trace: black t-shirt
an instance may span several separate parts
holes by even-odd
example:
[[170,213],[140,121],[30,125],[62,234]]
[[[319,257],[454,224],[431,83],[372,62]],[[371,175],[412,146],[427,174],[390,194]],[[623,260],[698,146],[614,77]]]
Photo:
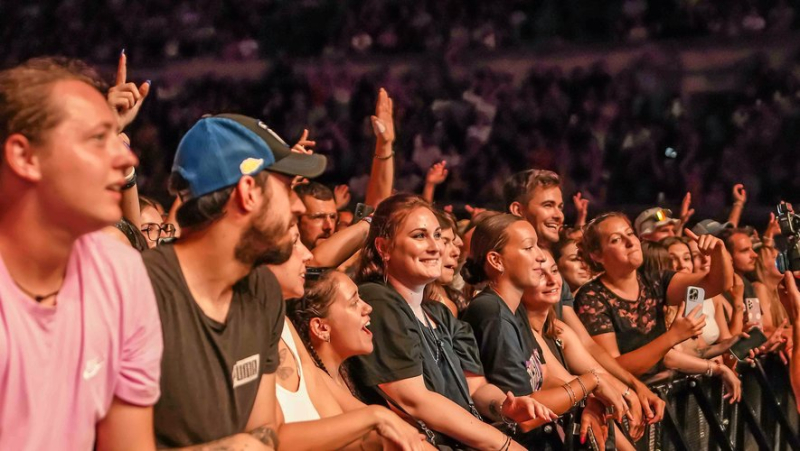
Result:
[[466,387],[465,371],[479,375],[483,374],[475,340],[469,325],[453,317],[447,307],[438,302],[423,302],[423,307],[435,324],[435,334],[442,342],[442,350],[447,353],[456,370],[455,375],[441,354],[431,331],[417,319],[407,302],[391,287],[377,283],[366,283],[359,286],[360,297],[373,308],[370,317],[370,330],[373,334],[374,349],[371,354],[352,358],[351,376],[360,396],[368,404],[387,404],[376,390],[377,385],[410,378],[422,375],[427,388],[444,396],[468,410],[470,401],[461,392],[458,379]]
[[614,332],[620,353],[625,354],[641,347],[666,332],[663,308],[666,304],[666,290],[675,272],[666,271],[655,276],[646,276],[637,271],[639,294],[636,300],[625,300],[616,295],[602,283],[599,276],[588,282],[580,288],[576,295],[576,312],[591,336]]
[[510,391],[516,396],[527,396],[540,389],[542,384],[542,366],[545,362],[542,351],[531,332],[524,307],[520,305],[516,312],[512,312],[508,306],[493,289],[486,288],[470,302],[463,316],[463,320],[470,324],[474,332],[487,381],[497,386],[504,392]]
[[220,323],[206,316],[194,300],[187,285],[172,245],[163,245],[145,252],[143,256],[156,296],[161,320],[164,345],[161,378],[161,397],[155,407],[154,418],[157,444],[161,447],[178,447],[204,443],[244,431],[252,410],[262,375],[275,372],[278,364],[278,346],[284,322],[285,308],[278,283],[273,274],[265,267],[257,268],[234,286],[232,300],[225,323]]

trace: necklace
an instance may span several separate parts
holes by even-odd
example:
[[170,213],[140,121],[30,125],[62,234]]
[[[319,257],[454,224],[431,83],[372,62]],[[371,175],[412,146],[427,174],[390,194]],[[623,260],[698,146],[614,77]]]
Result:
[[37,295],[27,290],[20,285],[14,280],[15,285],[24,293],[30,297],[31,297],[38,303],[40,303],[44,300],[57,295],[60,292],[60,288],[50,293],[42,295]]
[[426,340],[424,340],[425,346],[428,350],[437,364],[441,356],[441,347],[440,342],[435,331],[432,326],[430,321],[426,313],[423,308],[423,315],[427,328],[432,335],[436,344],[436,352],[431,350]]

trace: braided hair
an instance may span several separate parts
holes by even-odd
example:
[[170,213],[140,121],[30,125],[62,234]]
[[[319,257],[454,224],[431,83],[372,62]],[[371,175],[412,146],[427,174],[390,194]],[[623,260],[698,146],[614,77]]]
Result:
[[[334,377],[325,366],[314,346],[311,338],[310,323],[313,318],[326,318],[335,299],[339,285],[334,275],[337,271],[327,271],[315,281],[308,286],[303,297],[287,301],[287,316],[293,323],[301,339],[305,345],[316,365],[332,378]],[[352,387],[345,363],[340,366],[339,372],[348,387]]]

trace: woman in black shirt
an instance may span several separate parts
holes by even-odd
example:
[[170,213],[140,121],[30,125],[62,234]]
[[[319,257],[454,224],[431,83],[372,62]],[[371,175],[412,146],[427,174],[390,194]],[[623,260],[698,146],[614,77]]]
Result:
[[[665,272],[654,275],[642,274],[638,269],[643,264],[642,246],[627,217],[621,213],[608,213],[595,218],[586,226],[580,247],[583,257],[600,275],[583,286],[576,295],[576,306],[578,315],[595,341],[616,357],[620,364],[633,374],[639,376],[652,370],[675,345],[701,333],[704,325],[703,319],[680,315],[670,329],[666,330],[663,311],[665,305],[682,305],[688,286],[697,286],[705,289],[707,296],[715,296],[733,285],[733,271],[730,256],[720,240],[710,235],[697,236],[687,230],[687,236],[697,242],[700,253],[711,258],[710,272],[701,274]],[[703,361],[708,374],[720,374],[723,370],[711,362]],[[733,398],[737,397],[737,386],[731,386]]]
[[[516,396],[530,396],[548,406],[558,414],[566,413],[595,390],[616,407],[620,418],[626,406],[620,393],[607,383],[601,384],[601,374],[597,370],[589,371],[577,378],[562,379],[546,367],[560,366],[556,359],[545,364],[543,348],[534,336],[525,309],[521,304],[523,293],[542,284],[544,253],[537,245],[537,235],[532,225],[520,217],[508,214],[499,214],[479,222],[472,237],[470,254],[464,269],[467,281],[471,283],[488,282],[488,286],[470,302],[464,317],[474,330],[487,379],[504,390],[510,391]],[[525,425],[532,428],[546,423],[546,418]]]
[[374,214],[366,246],[362,253],[356,278],[362,299],[372,306],[370,330],[373,334],[374,350],[372,354],[354,358],[352,377],[367,403],[376,403],[386,398],[392,406],[419,421],[453,442],[479,449],[524,449],[503,433],[481,421],[480,414],[496,422],[508,418],[518,422],[551,415],[550,410],[528,397],[516,398],[503,392],[484,378],[473,335],[469,326],[453,317],[444,305],[438,302],[423,302],[424,286],[441,276],[441,244],[439,224],[428,203],[414,195],[398,194],[383,200]]

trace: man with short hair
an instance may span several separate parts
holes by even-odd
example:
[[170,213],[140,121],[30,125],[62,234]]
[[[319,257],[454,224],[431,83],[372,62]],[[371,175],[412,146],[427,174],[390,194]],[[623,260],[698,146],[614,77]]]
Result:
[[280,421],[276,416],[275,391],[275,374],[278,364],[278,348],[284,321],[284,305],[277,280],[264,265],[284,263],[291,255],[293,243],[289,230],[298,215],[305,212],[301,202],[290,202],[290,186],[293,176],[315,177],[324,171],[326,160],[321,156],[294,152],[262,122],[246,116],[227,114],[203,118],[190,129],[178,146],[169,187],[184,201],[177,213],[182,235],[174,244],[159,246],[142,254],[155,290],[163,327],[164,351],[161,386],[163,395],[155,409],[156,436],[159,446],[180,447],[213,442],[217,446],[277,447],[277,433]]
[[[549,170],[531,169],[514,174],[505,182],[503,190],[506,209],[511,213],[524,218],[533,225],[539,238],[538,245],[541,249],[549,252],[551,248],[559,239],[559,233],[564,221],[563,208],[564,208],[559,175]],[[583,344],[606,370],[623,384],[636,391],[638,399],[633,399],[631,395],[626,396],[626,401],[635,405],[641,404],[650,422],[660,421],[665,405],[663,401],[654,394],[634,376],[619,365],[616,360],[592,339],[581,322],[574,310],[574,300],[567,284],[563,283],[560,303],[556,306],[557,316],[578,334]],[[643,424],[637,424],[637,436],[643,432]]]
[[[760,306],[754,286],[748,278],[746,274],[755,271],[758,254],[754,251],[752,239],[747,229],[739,228],[726,228],[720,233],[719,237],[724,243],[726,248],[730,254],[733,265],[735,275],[742,281],[743,288],[743,303],[741,304],[728,292],[722,293],[734,309],[734,314],[738,313],[745,309],[748,303],[752,304],[756,303]],[[748,321],[752,321],[751,317]]]
[[682,222],[678,219],[673,218],[671,210],[654,207],[646,210],[639,214],[634,222],[634,227],[639,238],[644,241],[651,241],[656,242],[667,237],[673,237],[679,235],[677,228]]
[[119,126],[103,94],[98,90],[85,64],[43,57],[0,72],[0,142],[4,148],[0,168],[0,388],[0,449],[155,449],[152,421],[154,404],[159,396],[159,379],[162,344],[158,313],[152,289],[138,252],[97,231],[121,219],[120,192],[125,182],[124,170],[138,163],[135,157],[118,138]]
[[300,216],[298,225],[301,241],[309,250],[313,250],[319,244],[330,237],[336,230],[338,214],[333,191],[318,182],[311,182],[296,185],[294,189],[305,206],[306,212]]

